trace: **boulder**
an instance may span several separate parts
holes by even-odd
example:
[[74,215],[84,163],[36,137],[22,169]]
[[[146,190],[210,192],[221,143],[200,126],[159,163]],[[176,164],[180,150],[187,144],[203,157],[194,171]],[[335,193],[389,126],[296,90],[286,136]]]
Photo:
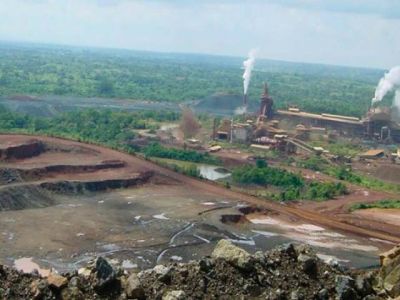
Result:
[[316,299],[323,300],[328,300],[329,298],[329,293],[327,289],[325,288],[323,289],[321,289],[318,293],[318,298]]
[[49,288],[48,283],[45,279],[41,279],[40,281],[39,279],[34,281],[33,281],[30,286],[30,292],[33,296],[33,299],[41,299],[46,292]]
[[85,300],[85,297],[81,291],[76,287],[69,287],[67,288],[62,290],[61,295],[61,299],[64,300]]
[[199,261],[199,266],[201,271],[207,272],[212,269],[213,265],[213,261],[209,258],[204,258]]
[[317,262],[315,258],[309,256],[304,254],[300,254],[297,259],[298,261],[301,265],[303,271],[307,274],[312,277],[316,277],[317,275]]
[[357,299],[357,294],[355,290],[354,291],[355,283],[355,282],[353,278],[349,276],[343,275],[337,275],[335,279],[335,282],[336,286],[335,286],[337,297],[338,300],[352,300]]
[[396,246],[390,250],[381,254],[380,257],[381,267],[378,278],[378,289],[383,288],[392,298],[400,297],[400,246]]
[[290,255],[288,256],[295,257],[296,255],[296,251],[295,246],[291,243],[286,243],[278,247],[278,250],[283,254]]
[[145,294],[144,290],[141,285],[140,281],[137,275],[138,274],[132,273],[128,278],[126,284],[126,294],[128,298],[139,299],[145,299]]
[[218,242],[211,255],[212,258],[217,259],[221,259],[225,260],[234,266],[243,269],[251,269],[251,255],[244,250],[232,244],[230,241],[222,239]]
[[181,300],[186,299],[186,296],[184,291],[180,290],[172,290],[174,291],[169,291],[164,294],[166,295],[163,295],[162,300]]
[[363,275],[359,275],[356,277],[355,284],[355,288],[357,291],[361,296],[365,296],[370,294],[374,292],[373,291],[371,283],[371,278],[367,275],[368,276]]
[[94,287],[96,291],[96,292],[101,293],[107,292],[109,290],[113,289],[112,285],[116,280],[116,274],[114,270],[110,264],[104,258],[100,257],[96,259],[95,266],[95,273],[96,277]]
[[63,288],[64,287],[68,284],[68,279],[60,275],[54,273],[50,273],[48,277],[47,276],[47,281],[50,287],[54,288],[58,290]]
[[88,268],[81,268],[78,270],[78,274],[86,278],[90,277],[92,270]]
[[81,280],[78,276],[76,276],[72,277],[69,281],[68,286],[73,288],[77,288],[80,289],[82,287]]
[[380,254],[380,262],[382,267],[384,267],[390,265],[394,259],[399,258],[400,252],[400,245],[398,245],[390,250]]
[[153,269],[153,273],[154,271],[157,275],[158,280],[168,285],[171,279],[171,268],[167,267],[163,265],[156,265]]
[[400,265],[398,265],[393,269],[392,269],[390,273],[386,275],[384,279],[383,280],[383,286],[384,288],[391,297],[395,298],[400,297]]

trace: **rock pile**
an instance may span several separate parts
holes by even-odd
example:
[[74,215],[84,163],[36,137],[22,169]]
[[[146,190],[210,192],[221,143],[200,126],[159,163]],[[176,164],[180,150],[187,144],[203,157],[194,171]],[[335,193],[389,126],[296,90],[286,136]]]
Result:
[[373,300],[394,298],[400,295],[399,291],[400,247],[382,256],[382,270],[370,272],[350,271],[335,263],[328,264],[319,259],[309,246],[286,244],[267,252],[256,252],[253,256],[226,240],[219,241],[210,257],[206,257],[198,261],[191,261],[187,263],[173,263],[166,265],[158,265],[153,268],[136,273],[129,273],[119,268],[114,268],[103,258],[99,257],[88,266],[72,273],[58,274],[51,274],[45,279],[36,274],[23,274],[4,266],[0,267],[0,299],[62,299],[66,300],[93,299],[157,299],[166,300],[189,299],[284,299],[290,300],[311,299],[330,299],[351,300],[356,299]]

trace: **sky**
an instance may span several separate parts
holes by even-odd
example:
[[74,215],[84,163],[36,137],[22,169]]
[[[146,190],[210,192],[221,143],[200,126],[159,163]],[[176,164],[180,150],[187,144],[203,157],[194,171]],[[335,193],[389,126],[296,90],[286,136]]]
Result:
[[400,0],[164,0],[0,0],[0,40],[11,41],[43,42],[47,43],[171,52],[204,53],[245,57],[250,49],[258,48],[258,57],[281,60],[367,67],[388,68],[400,64]]

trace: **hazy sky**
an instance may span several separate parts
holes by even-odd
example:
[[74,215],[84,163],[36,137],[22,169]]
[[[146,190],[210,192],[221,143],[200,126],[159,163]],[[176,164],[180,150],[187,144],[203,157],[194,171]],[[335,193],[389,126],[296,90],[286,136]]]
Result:
[[224,0],[50,0],[0,0],[0,40],[10,40],[107,47],[159,51],[207,53],[246,56],[249,48],[259,48],[259,57],[294,61],[317,62],[333,64],[378,67],[389,67],[400,64],[400,0]]

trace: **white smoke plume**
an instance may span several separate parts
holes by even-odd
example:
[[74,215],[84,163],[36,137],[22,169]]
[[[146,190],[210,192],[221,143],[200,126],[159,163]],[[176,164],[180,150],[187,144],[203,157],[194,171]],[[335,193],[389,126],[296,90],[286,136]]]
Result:
[[235,110],[234,114],[237,115],[242,115],[247,113],[247,107],[245,106],[239,106],[241,107],[237,107]]
[[249,51],[248,58],[243,62],[244,72],[242,78],[243,76],[243,80],[244,96],[245,94],[246,96],[251,77],[251,75],[255,62],[257,51],[257,49],[253,49]]
[[375,91],[375,96],[372,100],[372,104],[373,104],[382,100],[387,93],[398,87],[400,87],[400,66],[397,66],[392,68],[389,72],[385,74],[383,78],[381,78]]
[[398,119],[400,116],[400,89],[397,89],[395,93],[395,96],[393,102],[393,107],[396,108],[396,112]]

